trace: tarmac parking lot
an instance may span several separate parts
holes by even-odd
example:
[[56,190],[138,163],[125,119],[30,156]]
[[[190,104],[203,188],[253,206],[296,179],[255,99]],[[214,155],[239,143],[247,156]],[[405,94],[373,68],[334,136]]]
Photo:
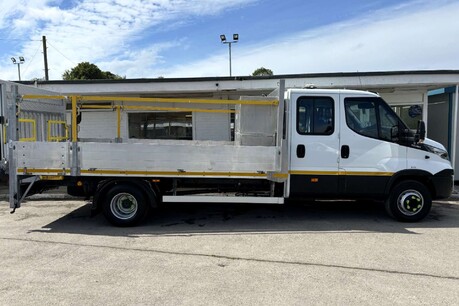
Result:
[[431,214],[420,223],[400,223],[388,218],[381,204],[361,202],[319,202],[280,206],[229,204],[177,204],[159,210],[141,226],[133,228],[118,228],[110,226],[101,215],[91,216],[88,202],[76,200],[49,199],[28,201],[12,215],[6,201],[0,202],[0,305],[273,305],[301,305],[316,304],[351,305],[363,304],[394,305],[459,305],[459,202],[455,200],[435,202]]

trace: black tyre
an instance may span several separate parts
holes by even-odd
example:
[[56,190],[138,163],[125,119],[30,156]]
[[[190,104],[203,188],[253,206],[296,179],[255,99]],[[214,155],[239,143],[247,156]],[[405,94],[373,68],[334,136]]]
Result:
[[432,204],[432,198],[429,189],[422,183],[415,181],[405,181],[398,184],[392,189],[388,199],[387,199],[385,204],[386,210],[390,216],[400,221],[407,222],[415,222],[423,219],[430,212]]
[[113,225],[124,227],[137,225],[145,218],[148,213],[150,206],[147,202],[145,196],[141,190],[133,186],[125,184],[120,184],[112,187],[106,194],[102,207],[105,218]]

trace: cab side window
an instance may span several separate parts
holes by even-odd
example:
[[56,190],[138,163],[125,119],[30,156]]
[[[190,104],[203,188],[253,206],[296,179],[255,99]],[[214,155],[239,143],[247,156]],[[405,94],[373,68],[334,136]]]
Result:
[[297,101],[297,132],[302,135],[331,135],[334,131],[334,100],[329,97],[300,97]]
[[393,141],[392,136],[392,129],[399,126],[399,121],[397,117],[391,109],[384,103],[377,98],[346,98],[344,104],[345,106],[346,122],[349,128],[361,135],[382,140]]
[[391,135],[392,131],[392,128],[399,125],[398,123],[399,121],[397,117],[395,115],[393,111],[391,111],[387,105],[380,104],[379,106],[380,124],[380,138],[382,139],[391,141],[392,139]]
[[375,103],[362,100],[353,101],[346,99],[345,104],[346,120],[349,127],[353,130],[359,134],[373,138],[378,138],[377,120]]

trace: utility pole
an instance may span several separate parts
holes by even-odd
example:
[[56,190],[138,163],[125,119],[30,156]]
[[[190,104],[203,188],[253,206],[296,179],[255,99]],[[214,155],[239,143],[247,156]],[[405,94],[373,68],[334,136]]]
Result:
[[47,81],[49,80],[48,69],[49,71],[48,66],[47,51],[46,40],[46,36],[42,36],[43,48],[44,61],[45,79]]

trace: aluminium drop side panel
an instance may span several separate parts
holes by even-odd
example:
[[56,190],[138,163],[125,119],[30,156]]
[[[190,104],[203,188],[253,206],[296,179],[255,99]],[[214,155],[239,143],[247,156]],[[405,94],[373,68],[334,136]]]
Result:
[[70,159],[71,161],[70,150],[71,143],[67,142],[13,142],[14,148],[16,164],[17,169],[29,170],[35,174],[51,174],[66,173],[65,169],[71,169]]
[[198,177],[203,173],[207,176],[211,176],[216,173],[241,173],[250,177],[250,174],[260,174],[276,170],[276,147],[242,146],[227,145],[216,142],[195,142],[191,141],[174,143],[169,141],[163,142],[159,141],[152,143],[79,143],[80,151],[80,164],[82,175],[91,175],[91,171],[104,174],[116,172],[143,171],[153,176],[159,172],[177,172],[183,175],[196,172]]

